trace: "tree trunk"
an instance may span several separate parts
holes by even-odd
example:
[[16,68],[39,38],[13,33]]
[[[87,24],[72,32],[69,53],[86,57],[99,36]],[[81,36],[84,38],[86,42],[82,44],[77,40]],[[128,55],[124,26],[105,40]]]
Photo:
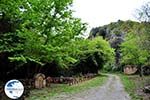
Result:
[[139,71],[140,77],[143,77],[143,66],[139,66],[140,68],[140,73]]

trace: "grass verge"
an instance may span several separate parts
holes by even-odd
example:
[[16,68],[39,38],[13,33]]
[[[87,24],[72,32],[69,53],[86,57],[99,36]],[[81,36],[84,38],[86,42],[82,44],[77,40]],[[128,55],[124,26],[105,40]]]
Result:
[[103,75],[100,75],[92,79],[81,83],[76,85],[70,86],[69,86],[65,84],[59,84],[55,85],[57,84],[50,86],[52,87],[42,89],[40,90],[35,89],[31,91],[31,93],[29,97],[25,99],[28,100],[49,100],[51,97],[56,96],[62,93],[68,94],[72,94],[80,92],[85,90],[88,89],[102,85],[107,79],[107,76]]
[[136,88],[134,81],[131,80],[127,77],[129,76],[122,75],[120,74],[121,79],[125,89],[129,94],[131,96],[132,100],[136,100],[139,99],[135,94],[134,92]]
[[142,97],[137,94],[137,89],[141,87],[138,87],[138,84],[141,84],[140,81],[138,83],[137,79],[140,80],[139,77],[140,76],[134,75],[128,75],[130,76],[127,75],[119,74],[120,77],[125,89],[129,94],[132,99],[133,100],[143,100]]

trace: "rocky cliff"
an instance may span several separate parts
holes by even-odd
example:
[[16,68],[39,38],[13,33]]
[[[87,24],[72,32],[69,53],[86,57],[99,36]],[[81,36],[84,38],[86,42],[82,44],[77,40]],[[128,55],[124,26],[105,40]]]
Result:
[[121,56],[120,45],[124,40],[125,35],[135,29],[136,29],[135,25],[140,23],[136,22],[130,21],[124,21],[118,20],[118,22],[114,22],[107,25],[102,26],[94,28],[92,28],[92,31],[91,29],[90,34],[88,38],[90,39],[94,38],[98,36],[101,36],[108,41],[109,41],[109,42],[111,46],[111,47],[115,49],[115,55],[116,53],[115,57],[116,58],[115,60],[115,65],[117,69],[118,67],[119,69]]

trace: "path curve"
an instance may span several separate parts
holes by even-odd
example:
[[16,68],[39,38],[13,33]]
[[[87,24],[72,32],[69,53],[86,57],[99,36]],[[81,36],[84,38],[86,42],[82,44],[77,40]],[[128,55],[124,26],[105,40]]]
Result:
[[70,95],[66,94],[61,94],[56,97],[53,98],[53,100],[131,100],[128,94],[126,93],[122,84],[119,77],[116,75],[112,75],[110,74],[108,75],[109,77],[106,83],[102,86],[90,89],[86,91],[84,91],[80,93]]

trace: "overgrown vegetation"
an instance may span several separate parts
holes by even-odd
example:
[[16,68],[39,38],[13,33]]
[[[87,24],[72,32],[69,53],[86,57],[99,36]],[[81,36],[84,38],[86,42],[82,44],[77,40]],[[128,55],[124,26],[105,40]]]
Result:
[[136,86],[134,81],[131,80],[127,77],[129,76],[121,75],[120,76],[122,81],[126,91],[127,91],[132,98],[134,100],[140,100],[140,99],[135,93]]
[[149,40],[150,34],[150,23],[149,19],[150,19],[149,13],[150,9],[150,3],[148,2],[147,4],[143,5],[141,9],[140,9],[138,14],[139,18],[142,22],[138,24],[134,24],[132,25],[136,28],[135,29],[133,28],[130,32],[126,34],[125,42],[121,44],[122,57],[121,61],[122,59],[122,64],[125,65],[129,64],[130,65],[134,65],[138,67],[141,71],[141,76],[143,72],[142,71],[142,67],[146,65],[146,66],[150,66],[150,47],[149,49],[150,42],[150,38]]
[[111,47],[115,49],[115,65],[111,64],[110,63],[109,67],[106,67],[107,70],[115,70],[113,69],[121,70],[126,65],[134,65],[140,68],[145,65],[148,65],[149,67],[150,59],[150,50],[149,48],[150,42],[149,38],[150,34],[149,35],[150,30],[150,26],[149,22],[143,22],[125,21],[120,21],[112,23],[111,24],[100,27],[94,28],[91,31],[90,37],[88,38],[98,37],[96,36],[101,36],[105,39],[108,40],[111,46]]
[[142,78],[136,75],[130,76],[125,75],[121,74],[119,74],[120,77],[125,88],[125,89],[129,94],[132,98],[132,100],[149,100],[149,96],[148,95],[150,94],[145,94],[142,89],[143,89],[145,85],[148,85],[149,80],[150,82],[150,77],[146,76]]
[[[22,78],[27,77],[33,77],[34,74],[41,72],[47,75],[51,72],[51,68],[62,70],[73,70],[80,69],[77,73],[87,73],[91,71],[96,73],[108,62],[113,62],[114,50],[110,47],[108,42],[100,37],[90,40],[82,38],[82,35],[86,29],[86,24],[81,22],[81,20],[72,16],[72,11],[70,8],[73,0],[65,0],[61,1],[57,0],[48,0],[43,2],[42,0],[35,1],[33,0],[20,0],[16,1],[12,0],[6,1],[8,0],[0,0],[0,22],[1,20],[0,27],[0,59],[1,71],[0,76],[5,76],[10,78],[10,76],[15,78],[16,77]],[[27,75],[22,75],[22,71]],[[14,76],[16,72],[19,75]]]

